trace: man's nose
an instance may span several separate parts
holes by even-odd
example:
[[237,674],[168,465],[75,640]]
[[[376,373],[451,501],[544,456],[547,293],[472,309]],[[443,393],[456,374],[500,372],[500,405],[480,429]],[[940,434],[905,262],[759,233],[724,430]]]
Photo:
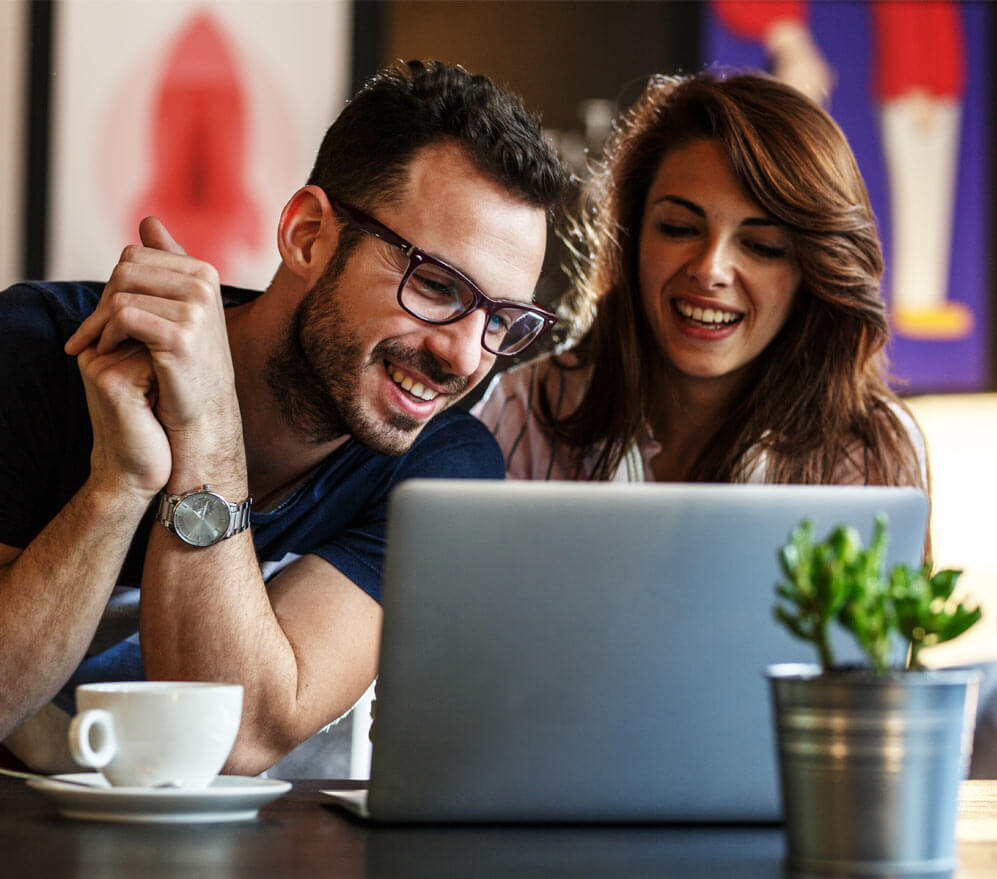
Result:
[[686,271],[699,285],[704,290],[719,289],[729,286],[734,279],[733,242],[723,238],[706,238],[690,259]]
[[451,324],[439,325],[429,328],[427,347],[446,370],[452,374],[464,377],[474,374],[480,367],[483,354],[481,340],[487,316],[482,309],[477,309],[462,319]]

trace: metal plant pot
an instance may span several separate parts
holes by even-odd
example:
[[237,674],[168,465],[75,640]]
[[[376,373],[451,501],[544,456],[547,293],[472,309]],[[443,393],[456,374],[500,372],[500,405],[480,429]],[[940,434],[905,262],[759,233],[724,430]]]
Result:
[[858,669],[823,673],[817,665],[781,664],[765,670],[771,685],[779,760],[789,868],[800,872],[887,875],[952,871],[955,865],[955,829],[960,781],[966,776],[970,757],[980,673],[966,668],[915,672],[894,671],[880,676]]

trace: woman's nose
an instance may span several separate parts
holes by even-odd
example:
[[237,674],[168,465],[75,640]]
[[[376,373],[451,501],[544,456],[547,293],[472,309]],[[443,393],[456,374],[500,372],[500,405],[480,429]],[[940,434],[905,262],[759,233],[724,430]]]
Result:
[[734,276],[733,255],[731,251],[731,243],[721,238],[711,238],[704,241],[701,246],[692,256],[688,264],[687,273],[705,290],[722,288],[731,285]]

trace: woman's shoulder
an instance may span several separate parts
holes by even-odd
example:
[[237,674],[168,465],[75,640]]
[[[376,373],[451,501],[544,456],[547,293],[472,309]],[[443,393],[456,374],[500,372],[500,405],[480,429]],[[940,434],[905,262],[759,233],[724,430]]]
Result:
[[928,486],[928,469],[927,446],[923,432],[912,413],[900,399],[888,402],[889,407],[905,431],[912,448],[915,454],[923,485]]
[[[916,471],[920,478],[920,487],[928,486],[928,464],[925,438],[914,416],[901,400],[894,398],[882,400],[878,413],[873,416],[888,422],[885,430],[894,432],[894,443],[889,446],[893,454],[880,450],[878,460],[874,450],[857,437],[850,443],[836,469],[833,482],[837,484],[869,484],[870,480],[877,482],[884,477],[883,471],[908,472],[910,465],[916,465]],[[906,468],[900,462],[905,459],[910,462]],[[908,477],[900,482],[914,482],[913,478]],[[897,434],[897,425],[902,433]],[[910,454],[904,451],[905,445]]]
[[495,376],[472,412],[492,427],[492,419],[497,418],[512,407],[525,417],[537,417],[541,395],[545,396],[555,416],[561,416],[575,409],[588,383],[592,370],[580,366],[576,355],[570,351],[562,354],[552,353],[515,366]]
[[492,381],[481,400],[472,411],[492,432],[503,451],[507,473],[510,477],[534,479],[569,478],[574,466],[568,450],[554,443],[544,416],[547,411],[555,417],[563,416],[576,407],[588,382],[589,370],[578,367],[572,355],[551,354],[516,366],[496,376]]
[[[893,477],[885,477],[889,485],[901,473],[899,484],[918,484],[918,477],[911,475],[914,467],[920,478],[920,488],[928,485],[928,463],[925,437],[914,416],[899,398],[875,398],[870,405],[872,418],[881,424],[872,434],[881,438],[876,447],[871,446],[868,434],[851,433],[836,447],[838,451],[828,482],[835,485],[855,485],[878,484],[886,474],[892,473]],[[745,453],[736,482],[765,483],[775,480],[775,469],[767,433]],[[883,442],[884,435],[890,437],[889,441]]]

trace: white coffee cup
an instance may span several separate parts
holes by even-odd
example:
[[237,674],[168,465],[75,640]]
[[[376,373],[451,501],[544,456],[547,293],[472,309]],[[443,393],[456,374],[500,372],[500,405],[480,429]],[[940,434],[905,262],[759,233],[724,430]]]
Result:
[[76,690],[78,713],[71,722],[68,735],[69,748],[76,762],[83,766],[98,769],[111,785],[135,787],[177,786],[187,789],[205,789],[218,774],[232,749],[240,725],[243,694],[242,685],[193,682],[121,682],[79,685]]

